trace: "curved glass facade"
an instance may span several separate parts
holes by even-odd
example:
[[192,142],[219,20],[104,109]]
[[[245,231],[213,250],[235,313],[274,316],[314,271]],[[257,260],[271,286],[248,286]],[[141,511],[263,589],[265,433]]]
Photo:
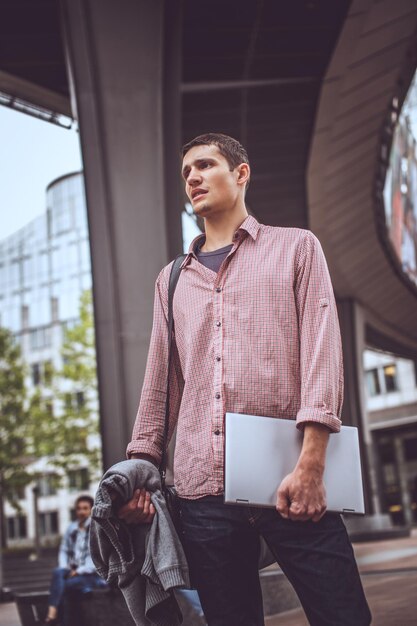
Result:
[[412,82],[394,130],[389,163],[384,186],[384,194],[385,216],[389,237],[396,255],[404,272],[417,286],[417,73]]
[[47,210],[45,214],[33,220],[26,226],[0,242],[0,297],[1,325],[8,328],[15,334],[29,329],[36,334],[57,321],[64,322],[78,317],[79,298],[82,291],[92,286],[86,206],[82,173],[76,173],[56,180],[49,186],[46,194]]

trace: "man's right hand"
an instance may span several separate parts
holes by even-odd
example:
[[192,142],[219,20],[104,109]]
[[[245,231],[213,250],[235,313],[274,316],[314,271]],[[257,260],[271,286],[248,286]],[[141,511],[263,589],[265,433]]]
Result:
[[150,499],[150,493],[143,489],[137,489],[135,492],[131,500],[122,506],[118,511],[118,517],[129,524],[142,524],[151,523],[155,514],[155,508]]

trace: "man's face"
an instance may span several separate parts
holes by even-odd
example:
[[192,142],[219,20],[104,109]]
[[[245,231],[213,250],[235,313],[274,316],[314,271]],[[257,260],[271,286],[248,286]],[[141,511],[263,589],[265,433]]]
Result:
[[84,522],[90,517],[92,508],[89,502],[87,501],[79,501],[76,507],[76,517],[79,523],[80,522]]
[[222,212],[231,208],[235,205],[244,186],[239,180],[239,166],[231,172],[229,164],[216,145],[202,145],[191,148],[183,158],[182,175],[185,182],[185,190],[193,208],[194,213],[203,217]]

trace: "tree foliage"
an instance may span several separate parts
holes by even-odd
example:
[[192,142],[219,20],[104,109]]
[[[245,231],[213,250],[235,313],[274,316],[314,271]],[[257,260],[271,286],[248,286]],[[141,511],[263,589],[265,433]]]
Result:
[[52,470],[50,474],[57,486],[68,470],[87,465],[91,473],[100,468],[101,456],[97,443],[98,421],[96,363],[94,323],[91,291],[85,291],[81,296],[80,302],[79,319],[73,327],[65,330],[61,349],[62,367],[55,369],[50,361],[43,363],[41,383],[29,397],[25,385],[26,368],[22,360],[20,348],[9,331],[0,327],[0,521],[4,545],[4,501],[7,500],[19,511],[19,490],[39,477],[40,473],[35,471],[34,461],[46,457]]
[[21,357],[20,348],[14,341],[12,334],[6,329],[0,327],[0,527],[1,547],[6,546],[4,504],[7,499],[18,509],[18,492],[32,479],[27,469],[27,440],[25,436],[26,417],[25,406],[25,369]]
[[98,469],[100,462],[100,451],[94,443],[94,436],[98,435],[97,389],[94,323],[91,291],[86,291],[81,294],[79,320],[76,325],[65,330],[61,352],[63,364],[61,369],[56,370],[49,364],[50,371],[45,375],[42,388],[36,391],[30,402],[31,439],[34,453],[37,457],[47,457],[53,466],[65,470],[87,462],[90,470]]
[[15,343],[11,332],[4,328],[0,328],[0,487],[2,497],[16,503],[16,492],[31,479],[27,471],[27,457],[28,451],[25,431],[27,415],[25,409],[25,368],[21,358],[20,347]]

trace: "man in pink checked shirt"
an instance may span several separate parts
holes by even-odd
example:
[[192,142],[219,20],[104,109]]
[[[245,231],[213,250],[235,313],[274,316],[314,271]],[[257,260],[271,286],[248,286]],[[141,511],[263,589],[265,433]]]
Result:
[[[340,515],[326,512],[326,497],[323,479],[326,447],[330,433],[340,431],[340,414],[343,398],[343,367],[341,341],[335,299],[323,251],[317,238],[309,230],[266,226],[249,216],[245,204],[245,194],[251,173],[246,151],[236,140],[221,134],[206,134],[195,139],[183,147],[182,177],[195,214],[204,218],[205,234],[195,239],[184,262],[174,299],[176,361],[170,373],[170,434],[177,424],[177,438],[174,464],[175,484],[181,503],[183,541],[192,576],[210,626],[261,626],[264,622],[258,570],[259,536],[263,537],[298,594],[310,623],[315,626],[367,626],[371,619],[348,536]],[[304,433],[302,450],[296,467],[277,487],[276,510],[226,505],[223,500],[224,466],[224,414],[230,412],[291,418]],[[167,301],[170,264],[161,271],[156,282],[153,328],[143,389],[131,441],[127,449],[128,457],[149,460],[156,464],[160,462],[164,420],[167,367]],[[148,493],[140,492],[120,509],[119,516],[129,523],[150,523],[155,512]]]

